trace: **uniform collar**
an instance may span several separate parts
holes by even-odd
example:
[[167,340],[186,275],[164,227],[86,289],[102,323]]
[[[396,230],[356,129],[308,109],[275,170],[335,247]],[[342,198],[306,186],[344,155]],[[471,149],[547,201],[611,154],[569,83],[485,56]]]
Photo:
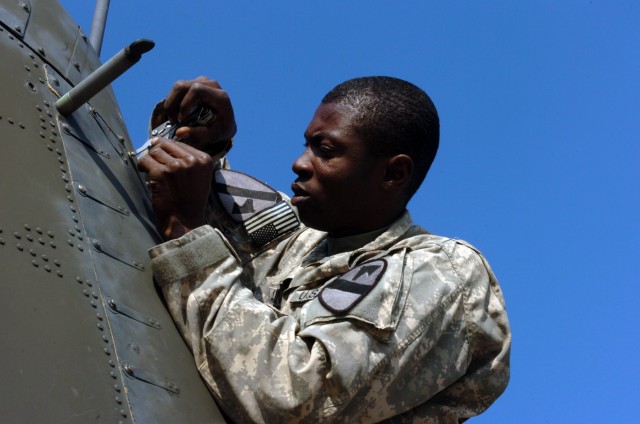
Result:
[[407,210],[385,231],[378,237],[358,250],[378,250],[383,249],[393,244],[412,228],[414,224],[409,212]]
[[369,243],[374,240],[388,229],[388,227],[380,229],[374,231],[356,235],[344,237],[327,237],[327,245],[328,255],[334,255],[340,253],[357,249]]
[[375,231],[357,235],[339,238],[333,238],[328,236],[307,256],[303,262],[306,265],[314,262],[321,261],[334,255],[341,256],[342,253],[349,252],[347,256],[359,255],[362,251],[371,251],[382,250],[393,244],[405,234],[410,229],[415,226],[408,211],[405,210],[403,214],[387,228],[383,228]]
[[[325,238],[314,250],[310,252],[298,267],[290,276],[290,283],[287,290],[290,291],[310,281],[323,281],[333,276],[343,274],[357,264],[381,255],[385,256],[385,251],[397,243],[414,225],[409,213],[405,211],[402,216],[398,219],[388,228],[368,233],[336,239]],[[330,243],[336,243],[345,249],[330,253],[329,248]]]

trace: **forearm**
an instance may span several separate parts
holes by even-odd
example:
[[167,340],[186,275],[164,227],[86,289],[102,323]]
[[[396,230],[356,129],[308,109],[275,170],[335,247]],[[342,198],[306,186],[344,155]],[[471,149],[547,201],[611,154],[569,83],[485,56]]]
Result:
[[226,245],[222,236],[215,230],[208,226],[203,226],[193,230],[181,237],[167,242],[150,249],[149,253],[151,257],[154,276],[166,299],[168,307],[175,321],[185,336],[186,340],[192,349],[194,348],[190,338],[186,337],[186,330],[189,323],[186,316],[189,303],[194,301],[192,294],[207,280],[207,276],[217,270],[226,270],[225,274],[219,281],[222,287],[228,288],[235,280],[240,271],[232,251]]

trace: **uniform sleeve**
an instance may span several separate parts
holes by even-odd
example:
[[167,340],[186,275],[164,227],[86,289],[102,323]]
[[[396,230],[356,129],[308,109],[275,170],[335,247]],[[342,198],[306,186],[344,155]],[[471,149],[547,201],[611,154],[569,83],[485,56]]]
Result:
[[242,270],[230,246],[217,230],[207,227],[201,227],[178,239],[153,248],[150,252],[155,278],[165,297],[171,314],[194,355],[198,369],[225,411],[237,422],[294,422],[310,416],[320,417],[327,395],[324,383],[330,371],[322,345],[300,336],[298,323],[292,316],[284,316],[253,297],[252,292],[244,287],[240,280]]
[[496,278],[483,255],[464,242],[452,241],[444,249],[463,289],[462,293],[464,305],[464,325],[469,354],[464,374],[458,379],[436,395],[429,404],[415,411],[418,416],[432,416],[466,418],[481,414],[503,393],[509,383],[510,371],[511,333],[504,299]]

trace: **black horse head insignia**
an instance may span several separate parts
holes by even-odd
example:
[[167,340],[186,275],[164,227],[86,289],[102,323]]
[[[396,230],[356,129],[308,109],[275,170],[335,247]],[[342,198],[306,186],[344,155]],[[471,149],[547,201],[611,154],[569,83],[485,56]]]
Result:
[[350,310],[371,291],[378,282],[386,270],[387,264],[384,259],[377,259],[372,261],[364,263],[352,269],[324,287],[319,296],[319,300],[325,308],[337,314],[344,314]]

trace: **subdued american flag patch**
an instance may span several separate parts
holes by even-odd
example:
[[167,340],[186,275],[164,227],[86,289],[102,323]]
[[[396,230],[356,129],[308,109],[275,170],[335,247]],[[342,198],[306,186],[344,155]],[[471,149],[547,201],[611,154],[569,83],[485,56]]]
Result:
[[257,213],[244,222],[245,229],[253,241],[257,246],[262,246],[280,236],[298,227],[299,223],[298,218],[288,203],[282,201],[273,206]]

